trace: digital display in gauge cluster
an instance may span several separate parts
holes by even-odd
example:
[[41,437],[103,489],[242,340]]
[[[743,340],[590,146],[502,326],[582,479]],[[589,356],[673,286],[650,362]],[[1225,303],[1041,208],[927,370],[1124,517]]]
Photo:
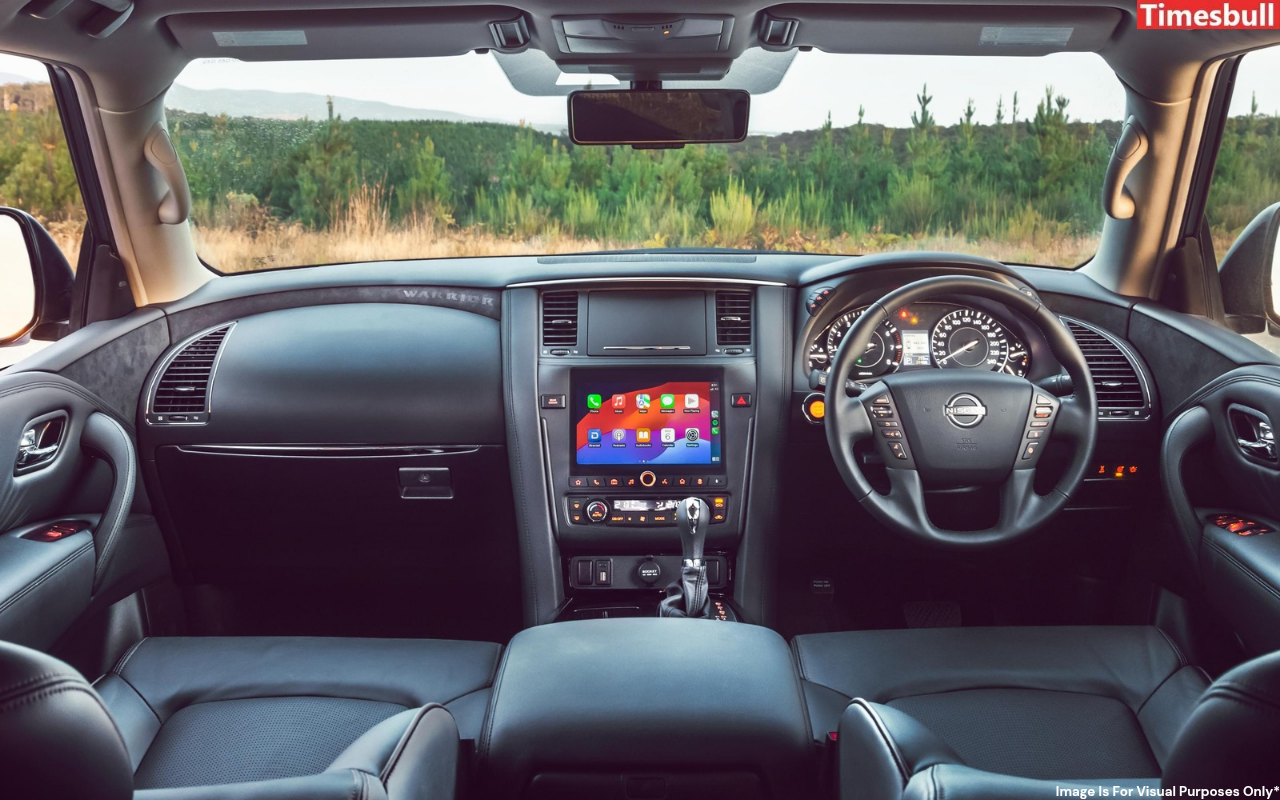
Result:
[[[878,326],[865,352],[857,359],[853,379],[871,378],[904,369],[927,368],[990,370],[1025,377],[1031,364],[1027,346],[1000,321],[987,312],[949,303],[918,303],[895,311],[887,321]],[[825,372],[830,366],[842,342],[854,323],[865,311],[865,307],[846,311],[815,337],[809,349],[808,366],[810,371]]]

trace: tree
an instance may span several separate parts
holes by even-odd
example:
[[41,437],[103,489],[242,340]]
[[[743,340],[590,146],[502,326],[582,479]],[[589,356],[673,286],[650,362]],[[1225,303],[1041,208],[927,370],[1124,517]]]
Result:
[[436,154],[434,142],[430,136],[424,136],[411,155],[407,178],[396,187],[396,195],[401,216],[427,215],[439,222],[446,222],[452,219],[451,192],[451,181],[444,159]]
[[289,205],[298,219],[310,227],[325,228],[344,210],[349,200],[351,190],[356,180],[357,160],[351,137],[340,119],[327,124],[312,138],[300,146],[291,157],[290,164],[294,171],[294,184],[289,197]]

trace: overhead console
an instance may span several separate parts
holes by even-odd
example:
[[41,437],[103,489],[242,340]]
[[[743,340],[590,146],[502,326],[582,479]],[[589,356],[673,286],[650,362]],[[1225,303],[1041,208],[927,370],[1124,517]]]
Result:
[[557,44],[563,54],[639,54],[706,53],[728,50],[734,19],[727,15],[695,15],[659,18],[637,18],[632,16],[609,18],[593,16],[557,17],[552,19]]

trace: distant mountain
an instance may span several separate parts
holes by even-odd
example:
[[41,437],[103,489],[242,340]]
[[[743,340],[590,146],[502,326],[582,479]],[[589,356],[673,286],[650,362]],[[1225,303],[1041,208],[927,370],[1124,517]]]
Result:
[[0,85],[15,84],[40,83],[48,83],[47,79],[35,79],[14,73],[0,72]]
[[[277,119],[326,119],[328,115],[327,96],[308,93],[287,93],[262,90],[197,89],[175,84],[166,95],[165,107],[212,115],[226,114],[233,117],[251,117]],[[517,120],[470,116],[451,111],[405,107],[387,103],[334,96],[334,114],[347,119],[357,118],[366,120],[409,121],[425,120],[459,122],[493,122],[516,124]],[[529,122],[533,129],[553,134],[562,134],[566,124]]]

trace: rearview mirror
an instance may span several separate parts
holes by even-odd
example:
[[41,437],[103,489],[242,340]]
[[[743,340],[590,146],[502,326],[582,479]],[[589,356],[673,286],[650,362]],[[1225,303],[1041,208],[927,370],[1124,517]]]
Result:
[[1230,324],[1235,316],[1239,321],[1232,328],[1261,332],[1265,325],[1273,335],[1280,335],[1280,203],[1276,203],[1263,211],[1243,230],[1221,262],[1219,273],[1224,308]]
[[55,242],[37,221],[29,215],[16,209],[0,207],[0,346],[23,342],[30,338],[53,340],[61,337],[70,314],[73,273]]
[[640,148],[678,147],[694,143],[727,143],[744,141],[747,132],[750,98],[748,92],[737,90],[636,90],[632,91],[579,91],[569,95],[569,130],[571,141],[581,145],[629,145]]

